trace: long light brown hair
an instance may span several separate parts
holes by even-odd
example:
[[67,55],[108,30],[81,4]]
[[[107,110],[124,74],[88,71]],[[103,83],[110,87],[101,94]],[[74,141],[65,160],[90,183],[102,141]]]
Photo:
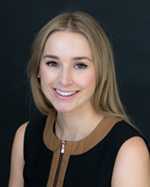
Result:
[[96,71],[96,85],[95,92],[91,100],[93,106],[97,112],[103,111],[111,115],[117,116],[130,123],[128,118],[125,112],[119,97],[117,85],[116,80],[116,75],[115,71],[113,54],[111,45],[103,29],[97,21],[90,15],[84,12],[77,11],[75,12],[69,12],[63,13],[57,16],[51,20],[40,30],[35,39],[33,44],[31,58],[28,65],[28,76],[30,80],[33,97],[35,103],[37,107],[42,113],[47,115],[51,112],[53,113],[52,116],[56,112],[54,108],[51,104],[49,100],[45,97],[41,89],[40,82],[38,78],[39,66],[42,56],[45,45],[48,38],[53,32],[60,31],[67,31],[79,33],[83,35],[88,41],[91,48],[93,61]]

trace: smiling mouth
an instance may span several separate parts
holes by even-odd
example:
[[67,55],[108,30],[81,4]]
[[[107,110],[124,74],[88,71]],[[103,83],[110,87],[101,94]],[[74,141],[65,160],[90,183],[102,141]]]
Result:
[[66,91],[58,89],[54,89],[56,94],[62,97],[67,97],[65,98],[73,96],[74,95],[80,91]]

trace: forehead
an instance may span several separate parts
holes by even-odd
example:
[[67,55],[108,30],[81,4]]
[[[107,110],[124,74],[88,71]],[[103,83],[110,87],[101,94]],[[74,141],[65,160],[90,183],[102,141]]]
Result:
[[45,45],[43,54],[48,53],[53,53],[56,55],[84,55],[91,56],[91,51],[89,43],[85,36],[81,34],[76,32],[64,31],[57,31],[53,33],[52,33],[48,38]]

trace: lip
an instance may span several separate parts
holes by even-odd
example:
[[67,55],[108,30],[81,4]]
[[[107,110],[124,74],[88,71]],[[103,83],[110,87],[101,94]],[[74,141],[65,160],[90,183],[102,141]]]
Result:
[[65,95],[66,96],[61,95],[57,92],[55,87],[53,90],[54,90],[54,93],[56,97],[62,100],[67,100],[71,99],[79,93],[79,91],[72,91],[64,90],[66,91],[59,89],[57,89],[57,90],[61,91],[62,92],[67,92],[65,93],[69,92],[67,93],[71,92],[69,93],[74,92],[72,95],[67,95],[69,96]]

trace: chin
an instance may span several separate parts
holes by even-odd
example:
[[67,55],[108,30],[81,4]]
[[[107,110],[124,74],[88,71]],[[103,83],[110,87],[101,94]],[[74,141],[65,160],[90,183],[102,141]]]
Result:
[[72,112],[74,109],[70,107],[57,107],[59,106],[55,107],[54,105],[54,107],[57,112],[64,113]]
[[57,112],[62,113],[68,113],[73,111],[74,110],[68,109],[57,109],[55,108]]

